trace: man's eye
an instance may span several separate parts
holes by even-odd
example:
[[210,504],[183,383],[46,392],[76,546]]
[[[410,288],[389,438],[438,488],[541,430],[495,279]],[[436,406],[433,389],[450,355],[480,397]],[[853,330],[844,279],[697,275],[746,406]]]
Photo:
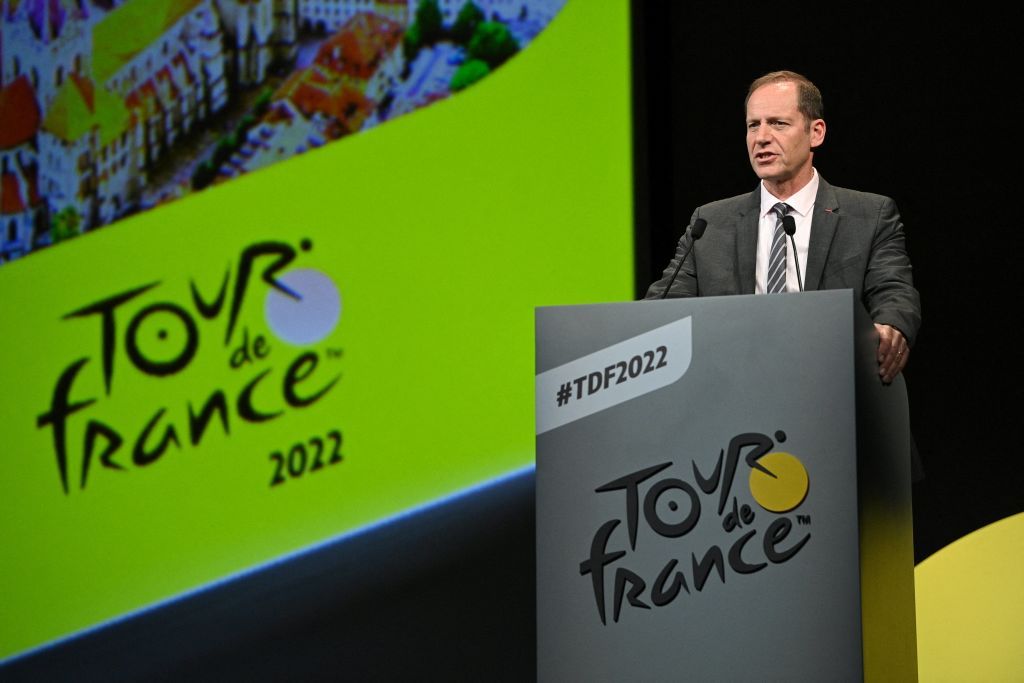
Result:
[[773,127],[778,129],[786,127],[788,125],[786,122],[780,121],[774,121],[769,124],[773,126]]

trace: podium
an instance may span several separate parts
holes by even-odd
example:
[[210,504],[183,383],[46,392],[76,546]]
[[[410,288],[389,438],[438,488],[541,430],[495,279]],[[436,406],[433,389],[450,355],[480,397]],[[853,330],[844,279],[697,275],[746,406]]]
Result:
[[877,333],[851,289],[772,296],[734,296],[536,308],[536,476],[538,681],[802,681],[917,680],[909,420],[904,379],[883,386],[877,373]]

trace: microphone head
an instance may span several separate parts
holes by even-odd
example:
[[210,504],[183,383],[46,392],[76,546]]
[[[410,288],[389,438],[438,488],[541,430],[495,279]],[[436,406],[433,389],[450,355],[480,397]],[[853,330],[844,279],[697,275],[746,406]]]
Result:
[[707,226],[707,221],[702,218],[697,218],[694,222],[690,230],[692,240],[697,240],[702,236]]
[[785,233],[789,236],[793,236],[795,232],[796,228],[795,220],[792,215],[785,215],[782,219],[783,226]]

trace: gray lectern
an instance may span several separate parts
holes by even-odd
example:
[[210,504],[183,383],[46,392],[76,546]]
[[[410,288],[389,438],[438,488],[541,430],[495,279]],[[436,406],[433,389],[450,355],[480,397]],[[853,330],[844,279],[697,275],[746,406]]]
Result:
[[540,681],[767,681],[916,680],[916,652],[908,411],[903,379],[883,387],[877,374],[875,330],[850,289],[774,296],[737,296],[539,308],[536,312],[536,436],[538,675]]

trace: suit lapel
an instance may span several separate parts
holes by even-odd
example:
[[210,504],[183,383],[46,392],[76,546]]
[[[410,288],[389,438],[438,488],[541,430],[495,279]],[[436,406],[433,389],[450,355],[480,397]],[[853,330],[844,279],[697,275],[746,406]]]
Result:
[[806,267],[804,289],[813,291],[819,289],[825,264],[840,220],[840,208],[834,192],[829,184],[821,178],[814,206]]
[[736,225],[737,271],[739,275],[739,294],[754,294],[756,283],[755,273],[756,269],[756,255],[760,207],[760,184],[741,206],[736,217]]

